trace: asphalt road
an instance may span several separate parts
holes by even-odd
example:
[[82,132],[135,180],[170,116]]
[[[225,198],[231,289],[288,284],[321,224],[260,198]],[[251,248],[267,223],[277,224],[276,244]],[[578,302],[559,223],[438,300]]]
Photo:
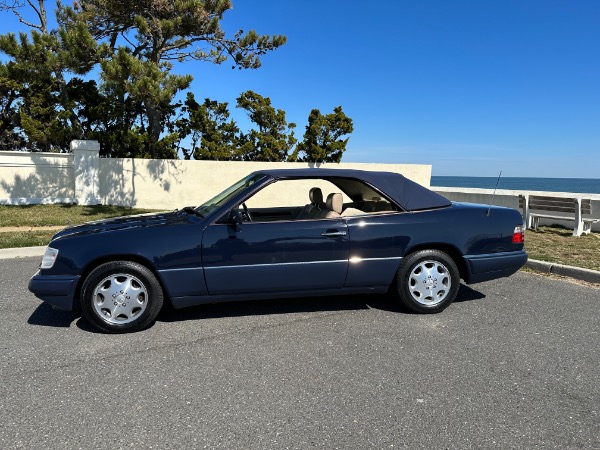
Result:
[[440,315],[422,316],[401,312],[393,302],[381,296],[284,300],[211,305],[164,314],[151,329],[136,334],[115,336],[94,333],[85,321],[42,305],[26,289],[28,279],[36,269],[38,257],[0,261],[0,448],[63,448],[354,449],[470,449],[600,449],[600,289],[525,273],[506,279],[461,288],[458,300]]

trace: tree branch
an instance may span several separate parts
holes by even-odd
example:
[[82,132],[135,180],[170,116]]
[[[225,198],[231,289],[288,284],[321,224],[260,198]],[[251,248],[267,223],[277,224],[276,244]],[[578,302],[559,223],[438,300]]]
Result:
[[[0,11],[10,11],[18,18],[19,22],[31,28],[37,29],[43,32],[45,32],[44,28],[40,25],[35,24],[25,20],[19,11],[22,8],[26,5],[24,3],[17,0],[13,0],[12,4],[10,4],[5,0],[0,5]],[[37,9],[31,4],[31,0],[27,0],[30,5],[34,10],[39,18],[39,13]]]
[[46,35],[48,31],[46,21],[46,16],[44,4],[44,0],[39,0],[38,3],[39,8],[35,6],[32,0],[27,0],[27,2],[39,18],[40,22],[40,26],[34,27],[41,30]]

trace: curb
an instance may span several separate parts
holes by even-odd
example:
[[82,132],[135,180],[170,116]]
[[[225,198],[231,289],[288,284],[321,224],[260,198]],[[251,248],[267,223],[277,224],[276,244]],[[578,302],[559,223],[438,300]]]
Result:
[[[529,259],[524,266],[539,272],[564,276],[588,282],[600,284],[600,271],[598,271],[571,266]],[[6,259],[28,257],[42,257],[47,246],[40,246],[38,247],[28,247],[4,249],[0,249],[0,259]]]
[[564,276],[593,283],[600,284],[600,271],[598,271],[571,266],[529,259],[524,266],[526,267],[539,272]]
[[0,249],[0,259],[7,259],[29,257],[35,257],[33,256],[42,257],[45,251],[46,246],[39,246],[35,247],[26,247],[16,248]]

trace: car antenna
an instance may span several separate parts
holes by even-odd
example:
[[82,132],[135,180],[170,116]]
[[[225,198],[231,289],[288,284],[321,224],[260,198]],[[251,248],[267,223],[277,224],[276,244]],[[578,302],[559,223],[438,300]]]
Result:
[[502,172],[503,171],[500,171],[493,193],[492,198],[490,202],[490,204],[486,213],[486,216],[490,216],[491,209],[498,185]]

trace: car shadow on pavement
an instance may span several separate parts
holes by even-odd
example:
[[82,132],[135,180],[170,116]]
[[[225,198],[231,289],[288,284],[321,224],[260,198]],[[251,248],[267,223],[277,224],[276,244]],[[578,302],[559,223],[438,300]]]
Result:
[[368,309],[365,299],[369,296],[352,295],[354,296],[297,298],[289,298],[212,303],[178,310],[171,308],[165,308],[158,317],[158,321],[171,322],[212,318],[233,317],[302,313],[326,311],[355,310]]
[[[174,322],[215,318],[302,313],[336,311],[352,311],[372,309],[405,314],[414,314],[407,310],[396,300],[389,295],[374,294],[370,295],[355,295],[301,298],[288,298],[215,303],[177,310],[170,307],[165,307],[158,317],[158,321],[165,322]],[[78,313],[55,310],[48,304],[42,302],[29,317],[27,323],[31,325],[69,328],[76,318],[75,325],[83,331],[92,332],[99,332]],[[461,284],[455,303],[484,299],[484,294],[465,285]]]
[[[283,314],[335,311],[352,311],[370,309],[375,309],[397,313],[414,314],[406,309],[399,302],[389,295],[372,294],[370,295],[354,295],[302,298],[285,298],[265,300],[259,300],[228,302],[207,304],[179,310],[171,308],[165,308],[158,317],[158,321],[165,322],[173,322],[214,318]],[[457,297],[454,302],[462,302],[483,299],[485,295],[461,283]]]
[[36,308],[27,321],[28,324],[33,325],[69,328],[74,318],[72,312],[56,310],[46,303],[42,303]]
[[486,297],[483,293],[468,286],[463,284],[461,284],[456,298],[453,303],[484,299]]

